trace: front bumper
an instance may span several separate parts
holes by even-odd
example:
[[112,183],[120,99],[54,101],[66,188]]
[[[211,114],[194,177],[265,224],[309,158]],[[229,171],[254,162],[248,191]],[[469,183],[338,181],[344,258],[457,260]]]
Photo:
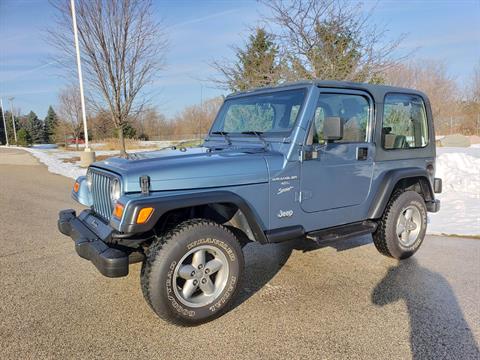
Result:
[[113,229],[94,216],[89,210],[83,210],[77,218],[75,210],[69,209],[65,210],[59,212],[58,227],[61,233],[70,237],[74,240],[77,254],[84,259],[90,260],[103,275],[109,277],[122,277],[128,275],[129,263],[129,254],[125,251],[111,246],[105,242],[112,237]]

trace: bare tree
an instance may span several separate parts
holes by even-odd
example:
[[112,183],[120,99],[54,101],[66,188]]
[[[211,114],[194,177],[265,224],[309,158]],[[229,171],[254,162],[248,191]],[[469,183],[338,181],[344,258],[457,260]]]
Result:
[[385,82],[390,85],[412,88],[425,92],[429,97],[437,130],[439,133],[454,132],[457,126],[455,119],[459,116],[459,90],[453,77],[448,73],[446,64],[444,62],[425,59],[398,64],[388,70],[385,74]]
[[471,83],[470,96],[467,97],[470,98],[475,102],[480,103],[480,59],[474,68]]
[[[152,17],[153,10],[151,0],[76,0],[77,23],[83,68],[89,87],[90,97],[98,108],[105,108],[109,110],[113,124],[118,130],[121,155],[126,155],[123,130],[130,117],[142,109],[145,103],[145,86],[151,82],[163,67],[167,42],[163,28]],[[52,2],[57,11],[57,20],[54,28],[49,30],[49,38],[62,55],[60,62],[64,64],[70,60],[70,69],[74,52],[70,2],[61,0],[53,0]]]
[[368,82],[374,82],[381,81],[381,74],[400,59],[393,54],[403,39],[404,35],[386,42],[387,28],[375,25],[372,19],[372,11],[365,12],[361,4],[345,0],[294,0],[290,1],[276,0],[259,0],[271,10],[272,14],[267,20],[275,25],[274,31],[279,31],[277,36],[282,52],[283,59],[287,62],[289,71],[284,75],[287,80],[295,80],[308,78],[346,80]]
[[162,114],[155,108],[146,108],[136,119],[132,124],[141,138],[153,138],[157,139],[164,135],[167,131],[168,126],[166,117]]
[[67,135],[71,135],[75,141],[76,146],[76,150],[78,150],[78,143],[83,129],[82,118],[82,113],[79,88],[75,86],[70,86],[61,90],[58,98],[59,104],[59,113],[58,115],[60,120],[58,129],[62,134],[65,139],[65,144],[67,147]]
[[480,59],[474,68],[472,72],[470,81],[465,90],[464,99],[462,102],[462,111],[464,115],[464,127],[466,131],[463,132],[473,134],[480,136]]
[[201,104],[199,104],[188,106],[175,116],[172,121],[173,133],[176,137],[200,138],[207,133],[220,107],[223,103],[223,97],[215,97],[207,100]]

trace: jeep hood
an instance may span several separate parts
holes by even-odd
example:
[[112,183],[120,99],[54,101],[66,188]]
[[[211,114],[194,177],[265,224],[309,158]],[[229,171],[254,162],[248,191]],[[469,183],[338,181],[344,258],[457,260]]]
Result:
[[115,157],[99,162],[94,163],[92,167],[100,168],[116,173],[122,177],[123,189],[125,193],[141,191],[139,177],[146,175],[150,177],[150,191],[198,189],[252,184],[257,183],[268,182],[268,173],[265,158],[267,152],[258,149],[230,150],[215,151],[209,152],[207,148],[195,148],[184,151],[172,149],[132,154],[128,159]]

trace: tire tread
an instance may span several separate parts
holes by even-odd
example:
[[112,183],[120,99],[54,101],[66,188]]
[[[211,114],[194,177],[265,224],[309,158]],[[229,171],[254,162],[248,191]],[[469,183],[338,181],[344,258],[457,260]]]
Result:
[[389,201],[380,220],[376,223],[378,224],[376,231],[372,235],[373,241],[375,246],[380,253],[388,257],[394,257],[388,249],[387,240],[386,226],[393,206],[398,197],[403,194],[404,191],[400,190],[393,193]]
[[[425,203],[423,197],[415,191],[400,189],[394,193],[388,203],[382,216],[377,222],[377,229],[372,235],[374,244],[378,251],[385,256],[395,258],[400,260],[405,259],[413,255],[418,249],[422,243],[424,238],[427,224]],[[407,204],[415,202],[420,202],[422,217],[422,226],[416,242],[410,248],[402,247],[396,234],[396,224],[400,209]]]
[[[155,262],[162,261],[162,258],[167,256],[169,252],[169,249],[175,245],[174,238],[183,232],[190,231],[199,226],[214,226],[223,230],[231,234],[234,239],[240,244],[237,237],[228,228],[210,220],[199,218],[194,218],[183,222],[168,231],[163,235],[156,238],[149,247],[146,253],[146,258],[142,265],[141,274],[141,287],[144,298],[152,310],[164,320],[172,324],[183,326],[191,325],[191,322],[185,321],[185,319],[178,315],[174,314],[174,316],[170,313],[166,313],[160,312],[153,308],[150,289],[151,285],[152,266]],[[227,306],[224,310],[219,312],[218,316],[229,309]]]

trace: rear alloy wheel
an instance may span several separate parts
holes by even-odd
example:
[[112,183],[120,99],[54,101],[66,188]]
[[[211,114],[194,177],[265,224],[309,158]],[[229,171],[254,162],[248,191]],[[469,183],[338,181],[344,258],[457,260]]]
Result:
[[411,205],[404,208],[399,217],[397,221],[396,233],[401,245],[407,248],[412,246],[417,240],[422,226],[422,218],[419,209],[415,206]]
[[379,220],[377,229],[373,235],[374,244],[381,254],[399,259],[404,259],[413,255],[418,249],[423,241],[426,232],[427,220],[427,212],[424,200],[421,195],[413,191],[407,191],[394,194],[388,204],[381,219]]
[[141,282],[144,296],[151,307],[161,318],[170,322],[182,325],[193,325],[212,320],[227,311],[238,291],[243,274],[244,262],[242,250],[238,240],[229,229],[212,221],[200,219],[195,219],[183,222],[163,236],[156,239],[149,248],[147,258],[142,265]]

